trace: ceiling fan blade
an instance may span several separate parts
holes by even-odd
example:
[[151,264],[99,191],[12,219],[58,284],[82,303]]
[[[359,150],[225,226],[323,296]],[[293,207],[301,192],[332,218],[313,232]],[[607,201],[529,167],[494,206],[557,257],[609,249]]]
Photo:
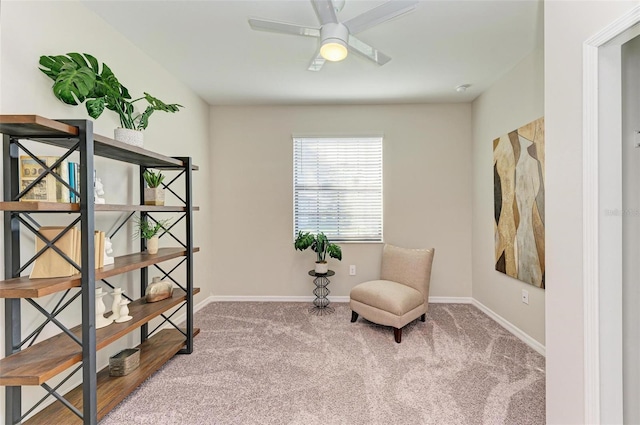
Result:
[[348,42],[349,49],[355,52],[360,54],[365,57],[380,65],[384,65],[392,59],[390,57],[381,52],[357,38],[351,35],[350,34]]
[[333,4],[331,0],[311,0],[312,3],[317,16],[321,24],[324,25],[330,23],[336,23],[338,22]]
[[281,22],[259,19],[249,19],[248,22],[252,29],[256,30],[272,32],[315,37],[320,37],[320,28],[311,28],[298,25]]
[[349,30],[350,34],[357,34],[369,28],[406,13],[414,9],[419,1],[389,1],[375,8],[365,12],[343,23]]
[[321,56],[319,52],[318,52],[314,58],[312,60],[308,68],[309,71],[320,71],[325,63],[326,60]]

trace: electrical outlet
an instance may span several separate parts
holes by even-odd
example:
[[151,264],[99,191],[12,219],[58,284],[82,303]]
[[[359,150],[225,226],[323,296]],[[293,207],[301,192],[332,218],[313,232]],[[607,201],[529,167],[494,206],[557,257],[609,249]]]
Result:
[[529,302],[529,295],[528,291],[523,289],[522,292],[522,303],[527,304],[528,306]]
[[356,275],[356,265],[350,265],[349,270],[349,275],[354,276]]

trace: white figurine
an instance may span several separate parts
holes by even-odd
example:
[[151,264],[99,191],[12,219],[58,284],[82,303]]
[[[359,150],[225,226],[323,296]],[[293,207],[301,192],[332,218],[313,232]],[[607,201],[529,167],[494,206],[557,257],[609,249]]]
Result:
[[103,185],[100,178],[96,178],[95,180],[94,187],[94,194],[95,204],[105,204],[105,198],[101,197],[101,196],[105,194]]
[[114,257],[109,254],[113,254],[112,243],[109,237],[105,237],[105,246],[104,259],[103,264],[106,266],[114,263]]
[[120,323],[128,321],[132,319],[133,319],[133,317],[129,315],[129,310],[128,305],[131,301],[124,299],[120,302],[121,309],[120,310],[120,314],[119,318],[115,320],[116,322]]
[[112,308],[111,309],[113,314],[109,317],[114,320],[115,320],[119,319],[120,315],[122,296],[123,292],[121,288],[117,287],[116,286],[111,294],[113,298],[112,304]]
[[99,329],[109,325],[114,321],[110,318],[106,318],[102,315],[106,312],[106,307],[102,299],[107,293],[103,291],[102,287],[96,287],[95,298],[95,307],[96,321],[95,325],[96,329]]

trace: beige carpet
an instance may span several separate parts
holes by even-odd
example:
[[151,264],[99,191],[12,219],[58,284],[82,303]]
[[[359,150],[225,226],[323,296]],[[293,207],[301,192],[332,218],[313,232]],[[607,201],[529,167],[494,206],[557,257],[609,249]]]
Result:
[[101,423],[105,425],[144,424],[427,424],[543,424],[545,420],[545,361],[542,357],[473,306],[458,304],[431,304],[426,323],[415,322],[405,327],[401,344],[395,344],[392,329],[371,324],[362,318],[351,324],[348,304],[335,304],[336,314],[316,317],[307,313],[307,303],[212,303],[196,314],[195,323],[202,331],[195,341],[195,353],[175,357],[109,414]]

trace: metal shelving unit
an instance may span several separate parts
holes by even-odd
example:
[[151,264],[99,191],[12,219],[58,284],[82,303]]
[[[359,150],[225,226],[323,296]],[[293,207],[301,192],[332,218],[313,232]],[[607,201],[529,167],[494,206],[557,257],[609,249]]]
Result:
[[[193,254],[199,250],[193,245],[192,214],[199,209],[192,204],[192,172],[198,169],[188,157],[168,157],[94,134],[91,120],[52,120],[34,115],[1,115],[0,130],[3,134],[4,202],[0,202],[0,210],[4,211],[5,280],[0,282],[0,297],[5,298],[5,357],[0,360],[0,385],[6,386],[6,424],[22,423],[40,404],[52,397],[57,400],[29,419],[27,423],[70,423],[94,424],[172,356],[178,353],[190,354],[193,350],[193,339],[199,330],[193,327],[193,295],[200,291],[193,286]],[[159,213],[177,213],[180,217],[162,233],[180,244],[175,248],[162,248],[156,255],[145,254],[146,240],[141,240],[141,251],[116,258],[114,264],[95,270],[94,243],[95,212],[112,211],[129,213],[111,237],[136,213],[146,220],[156,221],[153,215]],[[80,157],[80,203],[20,202],[21,198],[38,180],[22,190],[19,179],[19,151],[24,152],[38,160],[22,142],[23,138],[67,149],[54,166],[41,165],[45,171],[39,178],[51,175],[68,188],[73,190],[54,170],[59,163],[78,150]],[[146,304],[143,299],[133,300],[130,310],[134,320],[95,330],[95,298],[96,280],[114,288],[106,279],[123,273],[140,270],[140,295],[144,294],[148,281],[150,267],[154,267],[178,286],[173,297],[156,303]],[[140,169],[140,205],[95,205],[93,189],[94,155],[138,165]],[[133,374],[116,378],[110,377],[107,368],[97,372],[96,351],[137,329],[141,329],[141,366]],[[177,171],[177,176],[164,186],[180,200],[181,206],[144,206],[142,173],[149,168]],[[47,248],[55,250],[76,268],[78,273],[69,277],[31,279],[21,274]],[[49,241],[38,233],[39,224],[35,216],[40,213],[73,215],[77,216],[60,235]],[[77,224],[81,231],[81,266],[75,263],[54,245],[65,232]],[[21,334],[21,302],[27,302],[44,316],[43,323],[27,336]],[[21,233],[26,229],[42,240],[47,246],[33,257],[23,260],[20,255]],[[77,298],[82,300],[82,324],[70,329],[56,317]],[[22,388],[26,385],[39,385],[47,391],[46,397],[23,412]],[[83,383],[63,396],[59,392],[59,387],[81,369]],[[38,298],[57,293],[63,294],[50,312],[38,303]],[[43,328],[53,322],[62,332],[47,339],[38,340]],[[186,328],[180,328],[170,319],[182,308],[186,309]],[[182,241],[170,231],[182,221],[185,231]],[[184,195],[180,196],[170,186],[184,180]],[[68,374],[53,388],[46,381],[63,373]],[[180,266],[186,271],[183,283],[172,276]],[[148,321],[161,316],[162,323],[149,332]],[[169,270],[163,269],[162,263],[176,258],[181,260]],[[165,322],[173,325],[173,329],[160,329]],[[170,315],[164,313],[177,307]]]

